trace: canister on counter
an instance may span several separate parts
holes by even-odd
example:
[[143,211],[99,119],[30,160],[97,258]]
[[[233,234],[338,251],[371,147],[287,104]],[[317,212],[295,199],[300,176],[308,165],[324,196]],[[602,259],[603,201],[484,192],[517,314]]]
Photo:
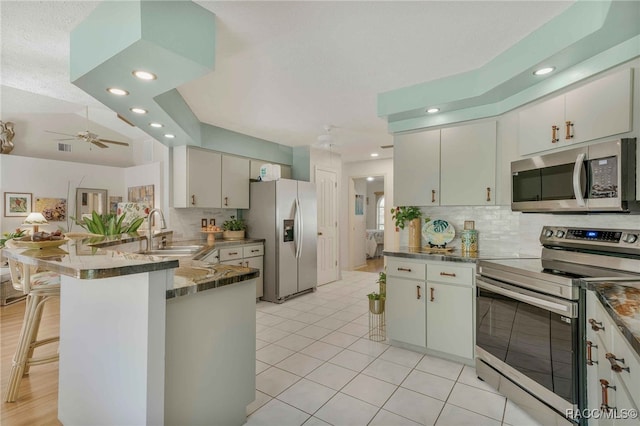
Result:
[[476,253],[478,250],[478,230],[464,230],[460,232],[461,242],[461,249],[463,253]]

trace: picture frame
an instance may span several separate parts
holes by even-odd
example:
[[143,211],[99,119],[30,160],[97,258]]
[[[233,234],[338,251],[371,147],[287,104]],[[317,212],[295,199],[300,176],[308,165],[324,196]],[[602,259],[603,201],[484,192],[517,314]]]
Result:
[[4,217],[26,217],[32,210],[32,193],[4,192]]

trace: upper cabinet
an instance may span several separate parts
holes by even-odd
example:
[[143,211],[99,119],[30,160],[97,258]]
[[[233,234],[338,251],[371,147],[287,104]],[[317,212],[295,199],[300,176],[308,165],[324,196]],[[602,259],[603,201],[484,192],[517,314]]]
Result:
[[189,207],[200,208],[231,208],[236,209],[249,207],[249,176],[250,170],[249,159],[225,155],[213,151],[193,147],[181,146],[173,148],[173,179],[174,207],[179,208]]
[[526,155],[552,149],[570,144],[592,140],[632,131],[632,69],[628,68],[609,75],[561,95],[544,101],[519,111],[519,151],[521,155]]
[[394,203],[398,206],[416,205],[420,206],[439,205],[440,199],[440,130],[434,130],[394,136]]
[[249,208],[250,159],[237,157],[224,155],[222,157],[222,208],[246,209]]
[[441,129],[441,162],[440,167],[441,185],[441,200],[440,205],[446,206],[463,205],[495,205],[496,159],[496,121],[490,121],[463,126]]
[[173,179],[174,207],[179,208],[189,207],[202,208],[221,208],[221,187],[220,183],[221,173],[221,154],[212,151],[184,146],[173,147]]
[[395,136],[394,141],[394,204],[398,206],[490,205],[495,204],[496,154],[496,121],[488,121],[468,125]]

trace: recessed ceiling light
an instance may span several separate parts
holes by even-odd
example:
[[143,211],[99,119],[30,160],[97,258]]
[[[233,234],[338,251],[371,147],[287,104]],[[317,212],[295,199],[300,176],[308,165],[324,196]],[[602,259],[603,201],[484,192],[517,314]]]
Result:
[[373,181],[374,179],[374,177],[367,177],[366,180],[369,181]]
[[539,76],[548,74],[555,70],[555,67],[544,67],[546,68],[542,68],[535,71],[534,72],[533,74]]
[[160,128],[164,126],[160,123],[153,122],[149,124],[150,126],[156,128]]
[[436,113],[440,111],[440,109],[438,108],[428,108],[426,112],[431,114],[432,113]]
[[175,138],[175,135],[173,134],[165,134],[164,137],[167,138],[171,139]]
[[373,152],[375,153],[371,153],[370,156],[373,157],[378,157],[379,155],[380,154]]
[[129,92],[125,90],[117,88],[107,88],[106,90],[110,93],[114,95],[121,96],[129,95]]
[[130,112],[131,111],[137,114],[146,114],[148,111],[144,109],[135,107],[131,108],[130,107]]
[[154,80],[158,77],[156,75],[150,72],[140,70],[136,70],[132,72],[133,75],[138,78],[144,80]]

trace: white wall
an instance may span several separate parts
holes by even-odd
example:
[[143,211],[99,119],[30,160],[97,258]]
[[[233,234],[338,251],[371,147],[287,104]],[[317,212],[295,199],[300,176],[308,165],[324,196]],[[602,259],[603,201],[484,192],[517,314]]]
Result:
[[[359,162],[352,162],[343,164],[341,188],[349,189],[349,180],[352,178],[358,178],[370,176],[384,176],[384,183],[385,201],[387,207],[385,213],[385,223],[390,224],[392,223],[390,212],[393,201],[393,159],[383,159],[379,160],[370,160]],[[352,263],[349,251],[349,230],[344,225],[349,223],[350,205],[349,194],[348,190],[340,191],[340,201],[339,222],[342,227],[340,233],[340,258],[339,262],[342,270],[352,269],[355,265]],[[384,241],[385,248],[399,247],[399,239],[394,231],[394,229],[391,225],[386,227]]]

